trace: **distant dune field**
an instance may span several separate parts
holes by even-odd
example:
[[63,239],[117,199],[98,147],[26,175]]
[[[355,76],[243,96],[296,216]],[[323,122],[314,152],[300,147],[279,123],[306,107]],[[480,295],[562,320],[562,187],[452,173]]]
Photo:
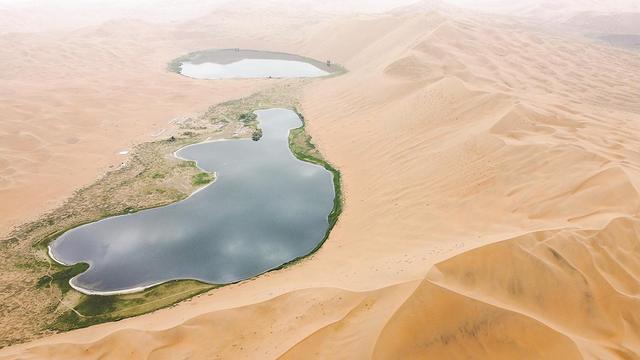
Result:
[[309,259],[250,281],[219,288],[178,305],[142,316],[46,337],[0,350],[0,359],[244,358],[509,359],[635,359],[640,353],[640,54],[569,34],[537,28],[525,18],[460,11],[442,3],[426,2],[390,11],[357,15],[287,8],[283,13],[268,2],[258,11],[240,12],[224,7],[208,15],[170,26],[125,19],[75,31],[63,43],[56,34],[5,35],[0,40],[2,51],[0,102],[7,120],[0,123],[0,207],[2,230],[36,216],[123,159],[116,152],[148,139],[174,117],[268,87],[267,80],[196,82],[165,72],[164,65],[174,57],[199,48],[236,47],[284,51],[340,63],[350,71],[344,75],[312,82],[304,87],[301,104],[309,130],[322,154],[341,171],[345,198],[344,211],[325,245]]

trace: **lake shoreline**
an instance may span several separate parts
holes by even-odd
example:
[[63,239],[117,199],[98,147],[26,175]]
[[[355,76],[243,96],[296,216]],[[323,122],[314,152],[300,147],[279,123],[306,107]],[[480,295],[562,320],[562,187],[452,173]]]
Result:
[[140,143],[132,147],[123,166],[114,168],[87,185],[77,190],[58,207],[15,228],[2,244],[8,247],[5,253],[6,268],[18,276],[14,285],[21,289],[21,297],[30,310],[29,317],[11,316],[0,322],[6,329],[11,329],[14,335],[0,339],[0,346],[18,343],[40,337],[49,332],[65,331],[140,315],[170,306],[217,287],[192,280],[172,281],[131,294],[101,296],[84,294],[71,287],[67,281],[85,269],[86,265],[65,267],[48,257],[48,244],[68,230],[107,218],[168,205],[186,198],[197,189],[192,183],[192,177],[201,171],[191,162],[179,161],[171,154],[184,146],[200,142],[233,137],[250,139],[256,128],[249,119],[242,119],[242,115],[253,110],[272,107],[296,109],[301,88],[316,79],[289,79],[275,82],[272,86],[248,96],[215,104],[197,114],[181,118],[164,134],[165,138]]
[[[258,59],[265,60],[278,60],[303,63],[311,65],[322,71],[328,73],[320,77],[324,78],[339,75],[346,72],[345,68],[328,60],[324,62],[308,57],[300,55],[274,51],[243,49],[210,49],[190,52],[170,61],[166,70],[189,78],[201,80],[221,80],[226,78],[212,79],[191,77],[182,73],[182,64],[188,62],[197,65],[208,63],[218,64],[224,66],[244,60]],[[257,76],[255,77],[240,77],[245,79],[268,78],[268,76]],[[291,76],[282,77],[274,76],[270,78],[277,79],[286,78]],[[298,75],[294,77],[306,77]]]
[[[92,261],[84,261],[72,264],[68,264],[56,258],[51,248],[51,244],[47,245],[49,258],[66,268],[83,262],[89,265],[88,269],[70,279],[69,284],[73,289],[83,294],[91,296],[107,296],[133,294],[143,292],[148,289],[173,281],[194,281],[218,287],[249,280],[269,272],[287,267],[315,253],[326,240],[337,219],[336,212],[342,203],[339,172],[323,159],[309,156],[304,152],[296,151],[292,139],[294,133],[308,136],[305,131],[305,125],[304,116],[294,108],[279,107],[279,108],[257,109],[253,112],[264,110],[285,110],[293,112],[302,124],[298,127],[289,129],[287,140],[290,155],[296,159],[325,169],[331,174],[333,189],[333,206],[328,217],[328,226],[324,236],[311,251],[278,265],[274,266],[247,278],[225,283],[217,283],[194,277],[173,278],[156,282],[152,284],[123,289],[102,291],[85,288],[75,283],[74,280],[83,273],[89,270],[92,265]],[[159,208],[173,205],[188,199],[213,184],[217,178],[216,172],[210,172],[199,166],[197,160],[181,157],[178,153],[187,148],[209,143],[232,141],[251,141],[247,138],[222,138],[218,139],[206,139],[200,142],[185,145],[172,152],[172,156],[177,159],[194,163],[199,170],[214,175],[214,180],[207,184],[197,189],[185,198],[176,202],[160,206]],[[123,216],[127,216],[132,214],[121,214],[115,216],[101,219],[91,223],[80,225],[85,226],[98,222]]]
[[[32,297],[41,296],[45,290],[52,295],[34,305],[38,316],[35,325],[17,324],[13,326],[31,329],[30,333],[37,337],[48,331],[60,332],[141,315],[171,306],[218,287],[207,283],[191,280],[172,280],[134,293],[111,295],[87,295],[71,287],[68,281],[84,269],[80,266],[65,267],[48,257],[48,244],[70,229],[107,218],[171,204],[188,197],[193,191],[182,195],[170,189],[164,197],[147,206],[149,197],[144,195],[146,181],[157,182],[154,171],[171,171],[185,181],[191,176],[187,173],[199,171],[191,162],[172,163],[167,159],[175,159],[171,154],[184,147],[206,141],[217,141],[227,138],[249,139],[255,128],[253,124],[238,122],[241,115],[251,111],[267,108],[285,108],[296,112],[303,121],[303,128],[292,130],[290,141],[297,144],[291,152],[297,157],[304,157],[306,161],[324,164],[325,160],[312,143],[304,127],[304,117],[298,112],[300,88],[314,79],[290,79],[247,97],[218,104],[211,107],[196,118],[184,118],[176,127],[185,134],[178,136],[175,129],[165,135],[170,139],[142,143],[131,148],[126,166],[109,172],[92,184],[79,190],[59,208],[42,216],[34,222],[24,224],[10,235],[28,245],[22,259],[29,259],[29,266],[34,269],[29,281],[39,285],[26,289],[33,293]],[[104,198],[106,211],[104,215],[92,208],[85,212],[83,205],[108,190],[109,195]],[[334,210],[330,215],[330,228],[336,223],[335,209],[342,206],[341,192],[335,192]],[[142,163],[146,164],[142,179],[131,184],[129,179],[141,179],[137,175]],[[302,259],[298,258],[266,272],[287,267]],[[61,302],[65,303],[64,307],[52,313],[47,309],[58,306]],[[122,191],[128,194],[124,200],[118,200]],[[307,258],[314,255],[317,248],[302,258]],[[334,190],[341,188],[334,182]],[[327,234],[318,247],[326,241]],[[76,309],[70,312],[69,305]],[[228,134],[221,138],[217,138],[222,134]]]

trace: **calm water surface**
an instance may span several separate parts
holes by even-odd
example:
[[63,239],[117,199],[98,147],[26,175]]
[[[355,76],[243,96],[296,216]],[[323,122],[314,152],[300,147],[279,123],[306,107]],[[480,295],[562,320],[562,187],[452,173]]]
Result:
[[295,159],[288,146],[288,130],[302,126],[301,121],[294,112],[282,109],[256,111],[264,135],[259,142],[243,139],[203,143],[184,148],[176,154],[182,158],[196,160],[201,168],[216,173],[216,181],[187,199],[168,206],[106,219],[70,230],[51,244],[51,254],[66,265],[84,261],[90,264],[89,270],[72,279],[72,285],[91,292],[109,292],[130,290],[176,279],[196,279],[211,283],[222,284],[250,278],[312,251],[323,238],[328,227],[328,216],[333,206],[334,192],[332,174],[322,167]]
[[327,76],[329,73],[311,64],[302,61],[271,59],[244,59],[227,64],[221,64],[209,62],[194,64],[190,62],[183,62],[181,66],[181,74],[190,77],[198,79],[222,79],[245,78],[263,78],[316,77]]

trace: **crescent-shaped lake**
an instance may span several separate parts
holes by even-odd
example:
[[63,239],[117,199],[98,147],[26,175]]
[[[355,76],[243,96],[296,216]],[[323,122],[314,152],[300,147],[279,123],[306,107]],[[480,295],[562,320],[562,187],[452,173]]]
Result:
[[89,269],[71,280],[72,286],[86,293],[111,293],[133,291],[175,279],[193,279],[216,284],[226,284],[253,277],[311,252],[323,241],[329,225],[328,216],[332,210],[335,194],[332,174],[323,167],[299,160],[292,153],[288,144],[289,130],[302,126],[302,121],[295,112],[283,108],[255,111],[264,134],[260,140],[238,139],[201,143],[182,148],[175,155],[188,160],[195,160],[200,168],[217,174],[215,182],[182,201],[167,206],[109,218],[81,226],[66,232],[50,245],[51,256],[64,264],[89,263]]

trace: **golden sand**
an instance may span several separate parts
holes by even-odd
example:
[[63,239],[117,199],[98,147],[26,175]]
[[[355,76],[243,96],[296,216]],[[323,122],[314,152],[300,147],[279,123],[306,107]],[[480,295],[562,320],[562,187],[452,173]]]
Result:
[[[171,308],[130,319],[65,333],[0,350],[1,358],[144,358],[165,359],[188,358],[357,358],[510,359],[637,358],[640,354],[640,195],[640,55],[567,35],[545,33],[515,19],[420,8],[374,15],[327,17],[315,22],[285,14],[276,27],[256,15],[213,14],[199,20],[172,27],[131,22],[79,33],[66,44],[33,35],[39,43],[2,40],[2,47],[13,46],[14,52],[2,52],[4,85],[0,93],[7,122],[2,122],[0,162],[3,173],[0,212],[4,230],[51,207],[120,159],[116,152],[132,143],[146,140],[171,118],[224,99],[236,98],[268,84],[264,81],[193,81],[164,72],[165,62],[192,48],[236,46],[286,51],[342,63],[351,71],[340,77],[316,81],[305,88],[302,103],[309,130],[324,156],[341,170],[346,201],[343,214],[325,245],[312,257],[299,264],[245,282],[220,288]],[[171,33],[192,30],[189,41],[171,41]]]

